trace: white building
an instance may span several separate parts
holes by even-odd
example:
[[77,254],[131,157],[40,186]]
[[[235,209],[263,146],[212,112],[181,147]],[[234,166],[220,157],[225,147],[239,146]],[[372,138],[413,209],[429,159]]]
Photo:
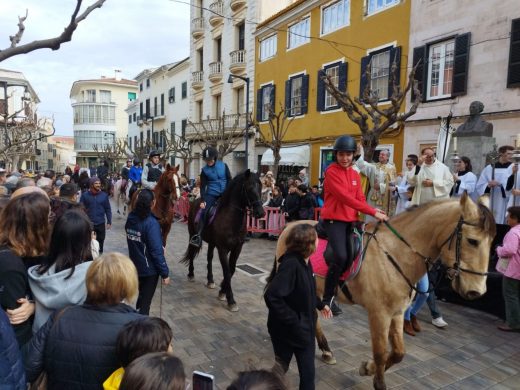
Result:
[[49,143],[53,145],[52,147],[54,156],[53,159],[53,169],[57,172],[64,173],[67,166],[73,169],[76,162],[76,154],[74,151],[74,138],[69,136],[53,136],[49,138]]
[[137,83],[133,80],[129,80],[117,78],[103,78],[97,79],[75,81],[71,87],[70,96],[73,109],[73,125],[76,156],[78,164],[83,167],[97,166],[99,162],[95,148],[99,150],[106,146],[114,147],[118,141],[126,139],[128,132],[128,118],[125,110],[128,106],[129,102],[135,100],[137,96]]
[[420,60],[417,76],[423,96],[423,100],[416,113],[406,125],[404,155],[411,153],[418,154],[423,147],[436,144],[439,132],[439,117],[447,117],[451,110],[453,114],[452,126],[457,127],[468,118],[470,102],[477,100],[486,105],[481,117],[494,125],[493,136],[499,146],[507,144],[515,146],[520,122],[520,9],[518,0],[488,1],[461,0],[457,1],[446,0],[436,1],[417,0],[411,3],[410,49],[408,65],[409,69]]

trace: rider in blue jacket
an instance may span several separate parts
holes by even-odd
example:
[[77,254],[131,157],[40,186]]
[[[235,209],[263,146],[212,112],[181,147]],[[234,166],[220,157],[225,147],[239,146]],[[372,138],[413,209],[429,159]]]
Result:
[[217,200],[223,193],[231,180],[231,174],[229,168],[226,163],[217,160],[218,154],[217,150],[212,147],[208,147],[203,150],[202,156],[207,164],[201,169],[200,179],[201,183],[200,190],[201,203],[200,206],[203,210],[198,226],[198,232],[190,239],[190,244],[199,247],[202,245],[201,233],[206,224],[207,220],[206,215],[208,210],[210,210]]
[[139,159],[135,158],[133,162],[133,166],[130,169],[128,177],[129,181],[131,182],[130,185],[127,185],[127,199],[130,200],[134,192],[139,188],[141,184],[142,168],[140,165],[141,163]]

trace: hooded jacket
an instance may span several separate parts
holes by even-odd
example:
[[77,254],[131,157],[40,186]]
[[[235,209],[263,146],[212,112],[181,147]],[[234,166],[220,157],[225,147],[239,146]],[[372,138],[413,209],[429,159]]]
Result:
[[51,266],[48,271],[41,275],[37,270],[39,266],[31,267],[28,272],[29,282],[35,303],[36,307],[33,325],[33,332],[36,333],[47,320],[53,311],[62,309],[67,306],[82,304],[85,300],[87,294],[85,280],[87,271],[92,262],[88,261],[80,264],[76,266],[73,274],[67,279],[72,269],[67,269],[57,273],[55,271],[55,265]]
[[26,388],[25,374],[19,346],[12,327],[7,316],[3,310],[0,310],[0,389],[19,390],[25,390]]

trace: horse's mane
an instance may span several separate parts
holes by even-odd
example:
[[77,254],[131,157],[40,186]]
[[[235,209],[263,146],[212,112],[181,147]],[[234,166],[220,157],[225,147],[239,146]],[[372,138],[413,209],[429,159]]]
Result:
[[[245,171],[236,175],[231,181],[222,195],[220,201],[221,206],[229,204],[231,202],[233,195],[236,197],[240,197],[241,193],[234,190],[245,181]],[[250,175],[256,175],[256,174],[250,171]]]

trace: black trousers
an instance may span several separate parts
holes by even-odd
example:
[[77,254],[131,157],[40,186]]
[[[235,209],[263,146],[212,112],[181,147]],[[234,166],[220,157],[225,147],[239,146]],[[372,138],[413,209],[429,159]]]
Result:
[[329,265],[328,273],[325,280],[325,285],[323,297],[323,301],[328,305],[334,294],[335,289],[338,284],[341,274],[353,259],[353,247],[351,239],[352,231],[352,223],[348,222],[329,220],[325,220],[324,226],[328,237],[328,245],[331,245],[333,252],[333,263]]
[[279,363],[284,371],[284,373],[288,371],[293,354],[296,358],[300,379],[299,388],[301,390],[315,390],[315,344],[314,339],[305,349],[296,348],[290,345],[284,340],[275,338],[271,338],[273,346],[276,362]]
[[104,253],[103,252],[104,243],[106,235],[106,226],[104,222],[103,224],[95,225],[93,226],[93,230],[94,230],[96,234],[96,238],[99,243],[100,247],[100,254]]
[[150,308],[151,304],[157,285],[159,275],[151,275],[153,276],[138,277],[139,285],[139,290],[136,308],[140,314],[149,315]]

